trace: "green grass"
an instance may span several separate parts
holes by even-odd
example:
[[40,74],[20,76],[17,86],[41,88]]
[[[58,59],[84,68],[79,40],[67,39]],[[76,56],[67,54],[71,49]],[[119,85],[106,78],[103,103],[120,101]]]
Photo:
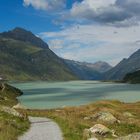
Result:
[[22,134],[26,131],[28,130],[29,126],[30,125],[28,120],[25,120],[21,118],[17,117],[14,116],[0,111],[0,140],[16,140],[18,136]]
[[[17,99],[15,98],[21,95],[23,93],[21,91],[16,88],[13,87],[9,85],[4,83],[5,84],[0,83],[0,105],[10,106],[11,107],[18,103]],[[1,85],[4,85],[5,89],[2,91],[3,86]]]

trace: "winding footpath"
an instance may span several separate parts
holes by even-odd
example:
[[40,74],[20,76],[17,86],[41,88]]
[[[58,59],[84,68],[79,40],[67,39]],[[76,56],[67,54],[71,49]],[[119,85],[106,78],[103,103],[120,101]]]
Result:
[[28,132],[26,132],[23,136],[19,137],[19,139],[17,140],[63,140],[62,133],[58,125],[50,119],[46,118],[36,117],[29,117],[29,119],[31,123],[31,127]]

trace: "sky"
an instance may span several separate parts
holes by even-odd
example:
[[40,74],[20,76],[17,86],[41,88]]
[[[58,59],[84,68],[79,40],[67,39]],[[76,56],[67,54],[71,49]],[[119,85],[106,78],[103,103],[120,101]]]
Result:
[[133,53],[140,48],[140,0],[0,0],[0,32],[8,31],[16,27],[21,27],[31,31],[38,36],[48,43],[50,48],[59,56],[68,59],[79,61],[89,62],[93,63],[97,61],[105,61],[109,63],[113,66],[120,62],[123,58],[127,58]]

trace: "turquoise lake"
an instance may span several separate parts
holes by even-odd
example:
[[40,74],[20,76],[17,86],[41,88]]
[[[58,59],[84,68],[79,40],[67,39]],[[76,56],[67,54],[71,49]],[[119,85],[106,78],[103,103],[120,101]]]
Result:
[[123,84],[115,83],[104,82],[92,81],[71,81],[67,82],[38,82],[18,83],[13,83],[12,85],[20,89],[24,92],[24,94],[18,98],[21,103],[29,108],[36,109],[42,109],[55,108],[69,106],[77,106],[86,104],[94,102],[100,100],[106,100],[110,99],[119,100],[125,102],[133,102],[140,101],[140,85]]

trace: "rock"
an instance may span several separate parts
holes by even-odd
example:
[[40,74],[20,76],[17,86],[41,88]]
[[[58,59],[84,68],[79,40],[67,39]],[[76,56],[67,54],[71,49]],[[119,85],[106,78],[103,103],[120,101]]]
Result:
[[84,117],[84,120],[90,120],[92,118],[90,117]]
[[118,138],[115,140],[140,140],[140,133],[134,133],[127,136]]
[[124,112],[123,115],[125,117],[131,118],[135,116],[129,112]]
[[27,109],[27,108],[19,103],[11,108],[15,109]]
[[111,130],[105,126],[101,124],[97,124],[95,125],[89,129],[89,131],[91,134],[95,134],[104,135],[111,132]]
[[98,113],[94,115],[93,114],[93,119],[95,119],[99,121],[101,121],[112,124],[118,122],[119,124],[119,120],[118,120],[109,112],[100,112]]
[[9,114],[13,115],[17,117],[23,117],[21,114],[14,109],[9,107],[2,106],[0,110]]

